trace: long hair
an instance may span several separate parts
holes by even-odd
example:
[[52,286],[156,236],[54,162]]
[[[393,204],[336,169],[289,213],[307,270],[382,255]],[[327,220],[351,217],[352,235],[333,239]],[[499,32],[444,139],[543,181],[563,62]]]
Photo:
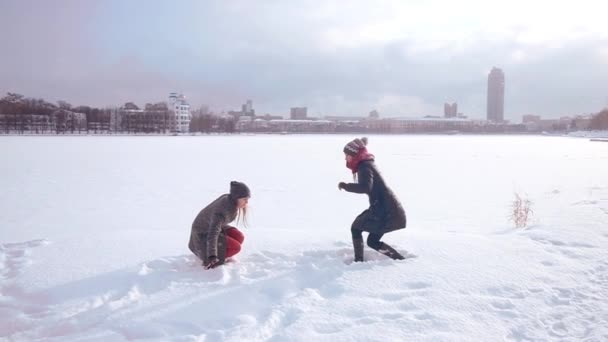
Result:
[[247,217],[247,207],[243,208],[241,208],[237,209],[237,225],[240,225],[240,223],[243,223],[243,226],[246,227],[248,226]]

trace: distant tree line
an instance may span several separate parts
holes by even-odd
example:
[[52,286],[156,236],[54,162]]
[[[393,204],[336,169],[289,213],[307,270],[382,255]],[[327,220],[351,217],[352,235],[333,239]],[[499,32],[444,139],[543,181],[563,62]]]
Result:
[[25,98],[23,95],[9,92],[6,96],[0,99],[0,114],[33,114],[33,113],[45,115],[49,115],[59,108],[59,106],[55,104],[47,102],[43,99]]
[[23,95],[9,92],[6,96],[0,98],[0,132],[4,133],[15,132],[22,133],[26,132],[35,133],[70,133],[94,131],[108,129],[111,109],[102,109],[85,106],[72,107],[72,105],[65,101],[59,101],[55,104],[39,98],[28,98]]
[[[166,102],[147,103],[142,111],[134,102],[128,102],[120,108],[97,108],[85,105],[73,106],[64,100],[52,103],[39,98],[28,98],[23,95],[9,92],[6,96],[0,98],[0,133],[104,133],[112,132],[133,133],[168,133],[176,131],[176,117]],[[192,110],[192,119],[190,123],[190,132],[201,132],[205,133],[220,132],[235,133],[236,119],[229,116],[218,116],[205,110]]]

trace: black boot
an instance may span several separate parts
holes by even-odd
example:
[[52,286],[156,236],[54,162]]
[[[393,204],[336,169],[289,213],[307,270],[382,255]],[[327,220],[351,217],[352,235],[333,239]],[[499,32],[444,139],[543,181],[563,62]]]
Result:
[[357,238],[353,237],[352,242],[353,240],[354,254],[354,261],[356,262],[360,262],[364,261],[363,257],[364,253],[364,245],[363,238],[361,237]]
[[395,260],[401,260],[406,259],[402,255],[390,246],[385,243],[381,242],[381,246],[380,247],[377,251]]

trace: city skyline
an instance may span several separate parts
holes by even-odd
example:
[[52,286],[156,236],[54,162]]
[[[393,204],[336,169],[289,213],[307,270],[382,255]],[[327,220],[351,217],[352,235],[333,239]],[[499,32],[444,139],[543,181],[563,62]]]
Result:
[[169,89],[186,95],[193,109],[205,104],[217,112],[239,109],[245,99],[254,99],[257,113],[288,116],[290,107],[307,106],[309,116],[330,115],[366,116],[373,108],[383,116],[442,115],[444,99],[452,99],[463,114],[471,118],[486,118],[487,75],[493,65],[499,67],[508,75],[509,86],[504,99],[506,120],[519,121],[523,115],[532,114],[550,118],[598,112],[608,104],[608,95],[603,84],[608,76],[608,33],[603,27],[602,11],[595,2],[581,1],[576,6],[551,3],[552,16],[545,16],[547,0],[532,4],[517,0],[508,4],[466,1],[455,4],[437,1],[421,4],[404,4],[398,1],[387,1],[381,8],[357,0],[346,8],[333,1],[321,4],[299,1],[286,3],[208,2],[183,1],[178,5],[159,2],[134,2],[18,1],[9,0],[0,3],[0,43],[5,47],[0,68],[0,93],[14,92],[51,101],[64,100],[75,105],[114,106],[130,101],[142,104],[164,98]]

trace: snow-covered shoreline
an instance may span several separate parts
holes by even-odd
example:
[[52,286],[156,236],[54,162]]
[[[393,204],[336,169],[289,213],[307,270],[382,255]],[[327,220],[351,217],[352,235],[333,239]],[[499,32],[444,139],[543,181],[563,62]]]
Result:
[[608,139],[608,131],[575,131],[577,132],[572,132],[568,134],[568,136],[575,137],[589,138],[593,138]]

